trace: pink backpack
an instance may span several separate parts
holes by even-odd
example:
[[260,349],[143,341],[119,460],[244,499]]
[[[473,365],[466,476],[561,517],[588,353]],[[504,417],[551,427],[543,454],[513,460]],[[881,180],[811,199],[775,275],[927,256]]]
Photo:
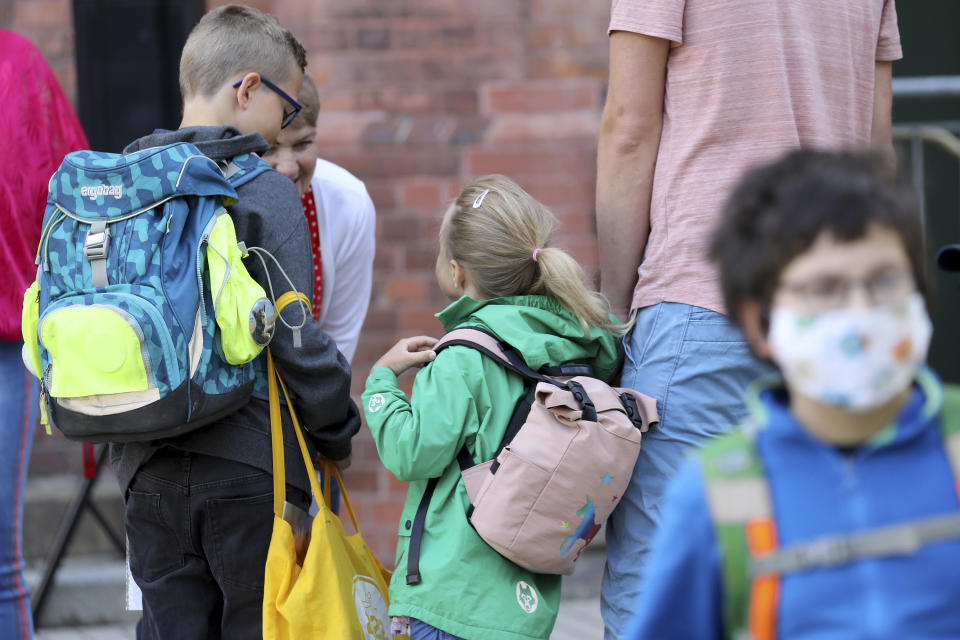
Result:
[[[619,501],[628,484],[640,450],[642,433],[658,421],[655,400],[631,389],[615,388],[592,376],[592,369],[585,365],[566,365],[533,371],[514,349],[479,328],[460,328],[449,333],[433,348],[436,352],[454,344],[474,348],[528,381],[528,391],[516,407],[495,458],[476,465],[465,446],[457,458],[471,505],[465,516],[480,536],[499,553],[520,566],[536,573],[570,574],[583,548],[590,542]],[[420,583],[419,556],[426,511],[439,478],[430,479],[413,522],[408,557],[407,584]]]

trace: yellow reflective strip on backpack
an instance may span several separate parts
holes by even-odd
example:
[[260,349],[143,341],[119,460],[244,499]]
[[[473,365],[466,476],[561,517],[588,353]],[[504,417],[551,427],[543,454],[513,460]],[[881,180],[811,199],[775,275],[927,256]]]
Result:
[[[47,261],[47,249],[49,244],[49,240],[54,228],[61,222],[67,218],[66,214],[61,214],[61,216],[52,221],[41,241],[40,245],[42,246],[42,255],[40,255],[41,260],[44,265],[44,270],[48,270]],[[40,247],[38,247],[38,252],[40,252]]]
[[118,308],[95,306],[75,306],[54,310],[46,315],[40,329],[40,339],[50,358],[49,393],[56,398],[75,398],[145,391],[154,386],[148,371],[148,357],[135,321]]
[[299,299],[305,306],[309,315],[312,311],[312,306],[307,295],[301,292],[288,291],[276,299],[276,308],[278,315],[288,306]]
[[32,374],[38,378],[42,378],[42,369],[37,332],[39,317],[38,309],[39,283],[35,280],[27,289],[24,294],[21,318],[21,330],[24,343],[23,359],[25,364]]

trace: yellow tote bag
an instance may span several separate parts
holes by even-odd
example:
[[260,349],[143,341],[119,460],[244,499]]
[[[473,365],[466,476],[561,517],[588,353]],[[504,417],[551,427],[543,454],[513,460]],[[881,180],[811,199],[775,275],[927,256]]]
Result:
[[[276,372],[271,354],[268,349],[268,379],[273,455],[274,501],[274,526],[266,564],[263,611],[263,639],[268,640],[389,640],[388,585],[390,575],[362,539],[357,521],[338,470],[332,467],[356,533],[348,536],[339,518],[331,512],[320,490],[314,468],[283,381]],[[285,473],[279,399],[277,381],[286,398],[313,493],[320,508],[310,527],[310,537],[302,563],[298,563],[298,555],[293,526],[284,518],[285,488]]]

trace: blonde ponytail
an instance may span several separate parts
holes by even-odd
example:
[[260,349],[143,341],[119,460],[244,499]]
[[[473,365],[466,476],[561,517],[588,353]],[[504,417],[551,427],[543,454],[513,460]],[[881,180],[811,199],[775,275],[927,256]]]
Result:
[[611,322],[609,315],[609,305],[602,295],[588,287],[583,269],[571,256],[561,249],[553,247],[545,247],[538,251],[538,266],[539,276],[530,293],[546,293],[557,299],[561,304],[575,315],[586,332],[589,326],[601,327],[617,334],[620,326]]
[[577,318],[586,334],[592,326],[620,334],[624,326],[611,322],[607,300],[588,286],[583,270],[571,256],[561,249],[548,246],[557,220],[549,210],[510,179],[502,175],[494,174],[479,178],[465,188],[444,217],[440,237],[443,250],[467,269],[479,294],[486,298],[535,294],[545,294],[554,298]]

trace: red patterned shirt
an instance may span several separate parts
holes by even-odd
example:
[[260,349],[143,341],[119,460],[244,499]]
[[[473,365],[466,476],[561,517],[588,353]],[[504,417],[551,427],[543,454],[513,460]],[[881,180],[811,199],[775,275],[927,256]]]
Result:
[[308,222],[313,259],[314,270],[313,315],[314,319],[319,320],[322,300],[323,287],[322,274],[321,247],[320,242],[316,206],[311,185],[304,192],[301,197],[303,210]]

